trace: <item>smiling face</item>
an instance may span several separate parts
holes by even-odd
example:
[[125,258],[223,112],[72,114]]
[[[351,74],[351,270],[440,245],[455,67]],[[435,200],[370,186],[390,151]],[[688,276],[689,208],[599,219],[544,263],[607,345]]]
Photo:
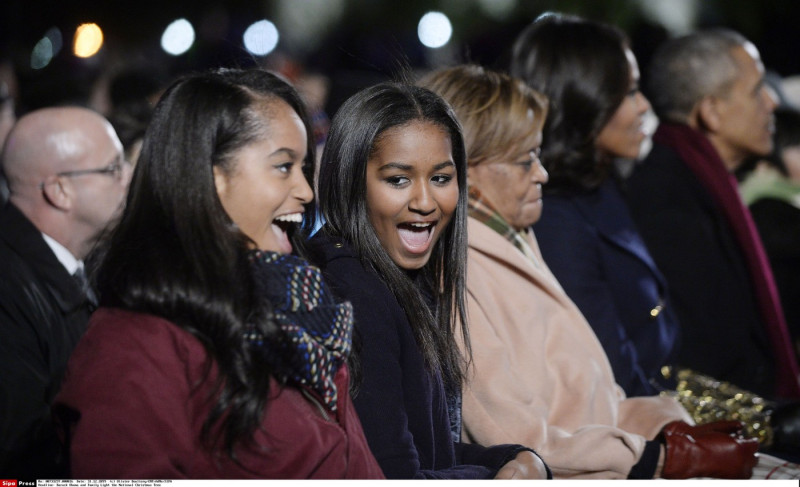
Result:
[[772,134],[774,130],[774,122],[773,113],[776,107],[776,100],[764,81],[764,68],[756,48],[751,43],[731,49],[731,54],[737,66],[737,77],[726,96],[714,97],[714,108],[717,121],[711,135],[711,140],[720,153],[723,160],[730,169],[735,169],[746,157],[755,155],[762,156],[768,154],[772,149]]
[[376,142],[366,168],[366,198],[369,219],[381,244],[391,258],[400,268],[408,270],[419,269],[427,263],[440,236],[450,221],[458,203],[459,189],[449,134],[439,126],[429,122],[415,121],[408,124],[391,128],[385,131]]
[[252,240],[258,249],[288,254],[293,250],[286,230],[302,221],[303,206],[313,200],[313,193],[302,172],[307,150],[307,133],[302,121],[294,110],[282,100],[270,100],[260,116],[265,117],[262,122],[265,127],[261,136],[233,153],[229,167],[225,170],[215,165],[214,170],[215,183],[220,200],[227,214],[240,230]]
[[630,72],[630,80],[627,94],[611,118],[603,128],[597,137],[595,143],[596,147],[606,156],[633,159],[637,157],[642,143],[646,135],[643,129],[644,115],[649,110],[650,106],[648,101],[639,90],[639,81],[640,75],[637,62],[631,50],[626,48],[625,52],[628,60]]

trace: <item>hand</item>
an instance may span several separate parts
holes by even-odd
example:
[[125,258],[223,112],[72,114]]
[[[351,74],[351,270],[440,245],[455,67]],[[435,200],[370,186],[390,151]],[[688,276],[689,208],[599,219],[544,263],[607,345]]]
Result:
[[542,480],[547,479],[547,472],[543,461],[536,455],[530,451],[525,451],[518,453],[514,459],[506,463],[498,472],[494,479],[508,480],[511,479],[529,479]]
[[758,448],[758,440],[754,438],[745,438],[739,435],[742,425],[735,421],[726,421],[696,426],[691,426],[683,422],[676,421],[666,425],[661,432],[666,448],[666,456],[662,474],[662,478],[679,479],[696,477],[733,478],[749,478],[757,461],[756,452]]

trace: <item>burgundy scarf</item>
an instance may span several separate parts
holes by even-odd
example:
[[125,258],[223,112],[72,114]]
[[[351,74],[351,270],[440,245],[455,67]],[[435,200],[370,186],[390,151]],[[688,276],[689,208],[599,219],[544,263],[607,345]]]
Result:
[[662,123],[654,135],[654,141],[672,148],[676,151],[719,206],[733,231],[745,258],[752,284],[775,358],[777,395],[786,398],[800,398],[800,370],[794,354],[770,265],[750,213],[743,203],[738,192],[736,179],[726,168],[714,147],[704,135],[688,126]]

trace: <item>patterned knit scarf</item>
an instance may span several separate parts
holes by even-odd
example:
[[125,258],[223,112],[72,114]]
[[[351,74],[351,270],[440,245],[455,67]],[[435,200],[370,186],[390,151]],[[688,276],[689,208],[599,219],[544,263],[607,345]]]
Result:
[[267,338],[252,329],[245,337],[252,345],[261,348],[268,356],[278,378],[288,382],[307,387],[319,394],[323,402],[334,412],[337,408],[337,388],[334,382],[335,373],[345,362],[350,351],[353,320],[352,306],[349,302],[337,303],[327,285],[323,281],[320,269],[295,256],[263,251],[254,251],[249,256],[258,293],[270,302],[272,309],[272,319],[280,326],[280,333]]

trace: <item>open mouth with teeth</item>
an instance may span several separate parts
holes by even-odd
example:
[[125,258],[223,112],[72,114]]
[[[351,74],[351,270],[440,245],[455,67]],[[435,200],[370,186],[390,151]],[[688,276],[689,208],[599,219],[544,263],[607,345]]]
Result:
[[427,251],[431,243],[436,222],[415,222],[411,223],[402,223],[397,226],[400,239],[407,251],[411,253],[423,253]]
[[281,252],[288,254],[292,252],[292,247],[290,239],[296,228],[302,221],[304,215],[298,212],[279,216],[272,221],[271,227],[277,238],[279,247]]

